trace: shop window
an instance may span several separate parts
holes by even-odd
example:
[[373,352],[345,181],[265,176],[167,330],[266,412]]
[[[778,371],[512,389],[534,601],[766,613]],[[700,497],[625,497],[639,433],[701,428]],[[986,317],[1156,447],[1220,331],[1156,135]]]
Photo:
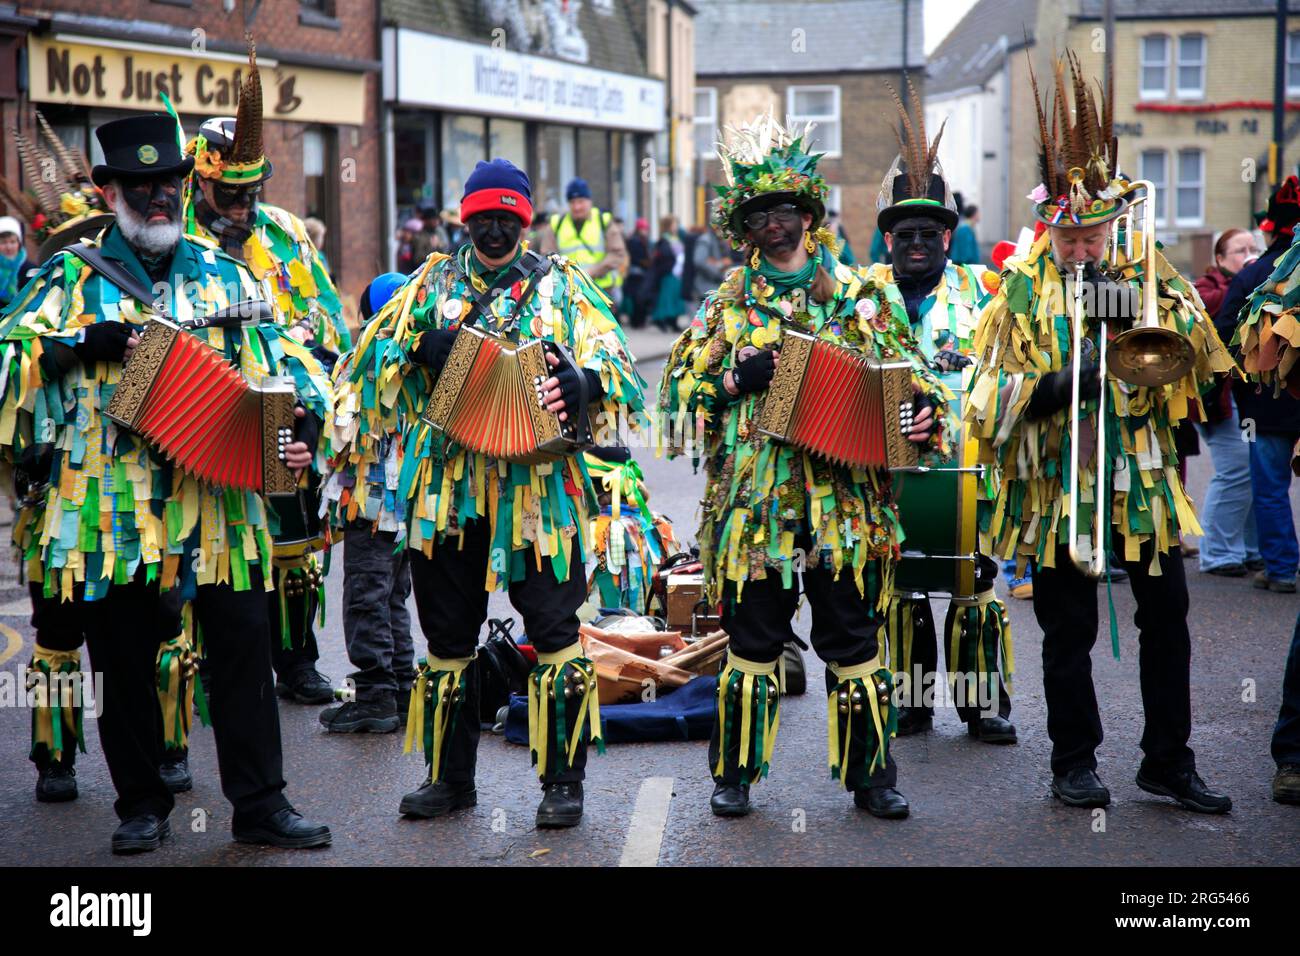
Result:
[[1158,224],[1165,224],[1167,220],[1165,197],[1168,184],[1167,165],[1167,153],[1163,150],[1143,150],[1140,156],[1140,178],[1152,182],[1155,194],[1155,219]]
[[1288,97],[1300,97],[1300,31],[1288,33],[1286,47],[1286,92]]
[[1174,216],[1176,225],[1184,227],[1196,227],[1204,225],[1204,212],[1203,205],[1205,188],[1204,177],[1205,164],[1203,151],[1195,148],[1179,149],[1177,156],[1177,181]]
[[698,158],[705,159],[714,157],[717,139],[717,89],[697,87],[695,91],[695,106],[693,123],[695,144],[695,153]]
[[342,264],[340,255],[341,247],[340,236],[342,231],[339,219],[337,142],[336,131],[330,127],[312,126],[304,130],[303,138],[304,217],[313,216],[321,220],[326,227],[324,249],[333,275],[337,276]]
[[443,208],[457,210],[464,191],[465,181],[478,162],[486,159],[487,134],[485,117],[443,115],[442,122],[441,167]]

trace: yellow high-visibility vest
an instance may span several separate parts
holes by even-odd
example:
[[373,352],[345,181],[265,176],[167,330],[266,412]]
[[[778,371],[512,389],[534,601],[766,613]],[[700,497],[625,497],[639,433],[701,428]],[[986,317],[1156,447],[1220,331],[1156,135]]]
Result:
[[[551,216],[551,226],[555,233],[558,253],[586,269],[605,258],[605,232],[612,219],[611,214],[593,206],[581,229],[577,229],[571,215],[567,213]],[[622,277],[615,270],[593,281],[604,290],[611,290]]]

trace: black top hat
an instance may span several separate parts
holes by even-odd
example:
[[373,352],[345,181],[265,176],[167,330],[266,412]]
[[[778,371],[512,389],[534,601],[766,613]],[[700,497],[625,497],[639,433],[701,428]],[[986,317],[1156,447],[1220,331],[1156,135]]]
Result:
[[96,129],[96,135],[104,154],[105,162],[92,168],[92,178],[96,186],[102,186],[115,177],[157,177],[169,175],[184,176],[193,168],[194,158],[183,155],[178,141],[176,120],[168,114],[151,113],[107,122]]
[[909,217],[928,217],[938,220],[948,229],[956,228],[959,213],[947,203],[953,202],[948,196],[946,184],[941,174],[932,173],[926,194],[922,196],[913,196],[910,178],[905,170],[894,176],[887,198],[890,204],[878,212],[878,226],[882,232],[890,232],[897,222]]

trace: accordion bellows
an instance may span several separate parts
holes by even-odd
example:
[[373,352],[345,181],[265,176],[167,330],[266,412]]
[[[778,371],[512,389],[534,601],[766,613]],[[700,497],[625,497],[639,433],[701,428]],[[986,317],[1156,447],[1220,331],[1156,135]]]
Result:
[[583,427],[586,412],[562,422],[540,404],[538,394],[540,383],[554,374],[544,359],[548,345],[562,361],[571,361],[557,346],[542,340],[515,343],[474,327],[461,327],[421,420],[465,448],[507,462],[531,465],[557,461],[590,445],[589,428]]
[[856,350],[791,329],[784,330],[779,363],[770,385],[757,427],[764,434],[840,465],[858,468],[893,468],[914,466],[918,459],[918,447],[904,436],[900,420],[909,413],[913,399],[911,363],[905,362],[882,362]]
[[107,417],[145,438],[180,468],[213,487],[253,490],[267,494],[291,494],[297,489],[297,479],[282,458],[285,446],[293,440],[295,392],[292,378],[267,377],[258,385],[251,384],[214,347],[166,320],[154,319],[146,324],[139,344],[124,369],[106,411]]

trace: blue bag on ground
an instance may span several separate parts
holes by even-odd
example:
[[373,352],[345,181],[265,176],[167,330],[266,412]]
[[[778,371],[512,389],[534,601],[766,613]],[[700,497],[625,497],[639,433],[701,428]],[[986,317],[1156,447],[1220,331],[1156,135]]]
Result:
[[[707,740],[711,733],[716,711],[717,675],[696,677],[683,686],[650,702],[601,705],[603,735],[607,744],[656,741]],[[505,729],[505,740],[522,745],[528,744],[527,697],[519,695],[511,695]]]

